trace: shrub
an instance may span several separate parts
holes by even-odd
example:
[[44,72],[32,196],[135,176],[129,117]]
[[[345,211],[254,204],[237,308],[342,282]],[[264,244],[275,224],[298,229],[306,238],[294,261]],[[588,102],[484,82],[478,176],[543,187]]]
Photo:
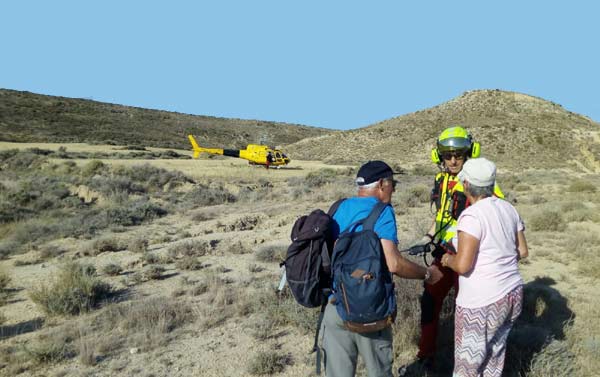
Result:
[[209,186],[201,184],[197,184],[193,189],[185,194],[182,200],[187,208],[194,208],[235,202],[237,200],[235,196],[228,191],[223,185]]
[[240,241],[237,241],[228,247],[227,251],[230,253],[235,254],[247,254],[252,252],[252,249],[247,246]]
[[114,252],[119,251],[125,249],[125,245],[122,244],[117,238],[109,236],[105,236],[105,237],[95,240],[92,245],[93,250],[96,254],[104,252]]
[[4,305],[8,295],[7,288],[11,281],[11,278],[9,274],[2,268],[0,268],[0,306]]
[[136,237],[129,242],[128,248],[131,252],[138,253],[144,253],[147,251],[148,247],[148,240],[141,237]]
[[112,292],[112,287],[96,278],[95,275],[95,269],[91,266],[80,265],[76,263],[72,262],[64,265],[60,268],[54,281],[49,284],[44,284],[32,290],[29,295],[33,302],[40,306],[42,310],[51,315],[60,315],[65,314],[74,315],[91,310],[102,300],[110,296]]
[[42,336],[35,341],[30,343],[24,347],[24,353],[27,358],[38,364],[56,363],[68,359],[75,357],[76,353],[73,344],[74,339],[68,331],[63,332],[55,331],[48,335]]
[[534,213],[530,219],[525,223],[531,230],[538,231],[563,231],[566,225],[561,212],[553,209],[543,209]]
[[225,232],[234,231],[241,231],[252,230],[262,222],[263,218],[261,215],[247,215],[237,219],[234,223],[226,225],[221,226]]
[[1,270],[0,268],[0,292],[1,292],[5,291],[7,287],[10,283],[11,282],[11,278],[9,274],[2,268]]
[[122,272],[123,268],[119,265],[115,263],[110,263],[102,267],[102,272],[107,275],[112,276],[116,276],[120,274]]
[[282,245],[264,245],[259,248],[255,253],[255,257],[258,261],[265,262],[279,262],[285,259],[285,255],[286,251],[285,247]]
[[90,160],[81,170],[81,174],[85,177],[90,177],[103,172],[107,170],[107,169],[106,165],[102,162],[98,160]]
[[168,183],[168,188],[173,188],[187,182],[194,182],[189,177],[178,171],[172,170],[174,171],[154,167],[149,164],[145,164],[128,167],[118,167],[114,169],[115,176],[120,176],[135,182],[139,182],[143,184],[148,191],[163,191]]
[[39,255],[40,259],[45,260],[57,257],[65,253],[66,250],[55,245],[46,245],[42,247],[41,247],[39,251]]
[[33,242],[39,242],[54,238],[58,232],[60,224],[54,219],[36,218],[38,219],[32,219],[22,222],[20,222],[16,225],[12,234],[12,239],[19,247],[20,250],[23,245],[30,244],[34,240]]
[[248,267],[248,271],[252,273],[256,273],[260,272],[264,270],[264,268],[258,265],[254,264],[250,264]]
[[0,243],[0,260],[2,260],[8,258],[8,256],[15,254],[19,251],[20,247],[20,245],[13,241],[3,241],[1,242]]
[[265,286],[250,298],[250,302],[254,305],[254,311],[262,313],[263,318],[271,323],[275,327],[292,325],[305,333],[314,333],[316,329],[316,325],[319,313],[318,311],[312,310],[299,305],[292,296],[291,291],[287,287],[280,295],[274,295],[272,287]]
[[180,269],[181,270],[198,270],[202,268],[203,267],[201,262],[195,257],[191,256],[187,256],[182,259],[181,259],[176,262],[176,268]]
[[143,347],[147,349],[163,346],[170,340],[168,334],[194,319],[194,314],[191,307],[187,303],[170,298],[158,297],[116,305],[112,305],[105,311],[99,314],[96,319],[103,331],[109,332],[116,328],[119,329],[119,338],[127,342],[130,346]]
[[154,253],[148,252],[147,252],[142,255],[142,260],[144,263],[145,264],[153,264],[161,262],[159,256]]
[[596,192],[597,188],[594,184],[588,181],[582,180],[576,180],[572,182],[571,183],[567,189],[568,192]]
[[292,364],[292,359],[290,355],[277,352],[274,349],[269,351],[262,351],[258,352],[248,366],[248,372],[254,375],[271,375],[282,372],[286,366]]
[[332,182],[339,176],[339,172],[334,169],[329,168],[319,169],[319,170],[308,173],[305,178],[305,182],[310,188],[317,187],[321,187],[327,184]]
[[106,196],[117,195],[123,193],[128,194],[141,193],[145,193],[146,189],[140,184],[136,183],[125,177],[115,176],[117,177],[95,176],[87,182],[87,184],[91,190],[99,192]]
[[128,202],[123,205],[118,205],[110,207],[105,211],[109,224],[128,226],[139,225],[143,223],[164,216],[168,212],[159,206],[152,203],[147,200],[137,200],[135,201]]
[[194,241],[188,241],[180,242],[170,247],[168,253],[172,258],[176,258],[196,256],[202,256],[206,254],[210,251],[211,247],[207,241],[201,240]]
[[157,280],[162,278],[162,274],[164,273],[165,269],[164,267],[156,265],[149,265],[143,272],[143,278],[146,280]]

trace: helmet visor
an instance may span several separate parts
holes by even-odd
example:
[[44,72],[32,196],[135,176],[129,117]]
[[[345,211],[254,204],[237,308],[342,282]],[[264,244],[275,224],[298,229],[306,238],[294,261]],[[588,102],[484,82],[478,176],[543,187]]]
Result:
[[448,138],[437,142],[438,150],[441,153],[445,152],[462,150],[466,151],[471,147],[471,143],[470,139],[465,138],[451,137],[453,138]]

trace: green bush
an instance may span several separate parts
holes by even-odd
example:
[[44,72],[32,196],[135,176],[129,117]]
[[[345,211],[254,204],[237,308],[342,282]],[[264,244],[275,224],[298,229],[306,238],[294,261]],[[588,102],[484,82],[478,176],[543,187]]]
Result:
[[568,192],[596,192],[597,188],[594,184],[588,181],[580,180],[576,180],[571,182],[571,183],[567,189]]
[[46,364],[55,363],[75,357],[76,353],[73,343],[73,339],[66,335],[54,334],[47,337],[43,337],[25,346],[24,351],[25,357],[37,364]]
[[156,280],[161,279],[164,272],[165,272],[165,268],[161,266],[155,265],[149,265],[142,273],[144,279],[147,280]]
[[317,187],[321,187],[336,180],[340,175],[340,174],[337,170],[329,168],[319,169],[319,170],[308,173],[305,178],[305,182],[310,188]]
[[7,287],[11,280],[10,276],[4,269],[0,269],[0,292],[1,292],[5,291]]
[[256,251],[255,256],[256,260],[263,262],[279,262],[285,259],[285,253],[286,251],[284,246],[278,245],[263,245]]
[[98,160],[90,160],[81,170],[81,174],[85,177],[90,177],[96,174],[99,174],[106,171],[107,169],[106,165],[102,162]]
[[116,276],[120,274],[123,270],[123,268],[118,264],[114,263],[110,263],[102,267],[102,272],[107,275],[112,276]]
[[236,202],[237,198],[221,185],[209,186],[201,184],[196,184],[193,189],[185,194],[182,199],[181,199],[186,208],[193,208],[223,204]]
[[136,237],[129,242],[128,248],[131,252],[138,253],[144,253],[147,251],[148,247],[148,240],[145,239],[140,237]]
[[128,167],[121,166],[114,169],[113,174],[144,185],[147,191],[164,191],[168,184],[170,189],[174,188],[186,182],[192,182],[194,181],[179,171],[170,171],[165,169],[153,167],[149,164],[145,164]]
[[195,257],[190,256],[186,256],[186,257],[176,261],[176,268],[180,269],[181,270],[199,270],[203,267],[201,262]]
[[44,283],[37,288],[32,289],[29,295],[33,302],[40,306],[44,312],[50,315],[74,315],[91,310],[100,302],[109,297],[112,293],[112,287],[96,278],[96,274],[95,269],[91,266],[82,265],[72,262],[64,265],[60,268],[53,282],[49,284]]
[[20,245],[14,241],[10,241],[6,240],[8,241],[1,241],[0,244],[0,260],[2,260],[8,258],[8,256],[18,253],[20,250]]
[[530,219],[526,222],[526,226],[530,229],[536,231],[563,231],[566,226],[562,213],[555,209],[543,209],[534,213]]
[[282,372],[286,366],[292,364],[292,360],[290,355],[280,353],[274,350],[269,351],[262,351],[255,355],[255,356],[248,366],[248,373],[255,375],[271,375]]
[[194,241],[188,241],[180,242],[174,245],[169,248],[168,254],[171,258],[192,257],[202,256],[207,254],[211,250],[211,246],[207,241],[201,240]]
[[146,199],[142,199],[140,200],[131,201],[120,205],[114,205],[106,209],[105,213],[109,224],[127,226],[139,225],[146,221],[150,221],[168,214],[166,210],[159,206],[150,202]]
[[127,247],[121,243],[119,239],[111,236],[105,236],[98,239],[93,242],[92,247],[94,253],[92,254],[96,255],[103,252],[115,252],[123,250]]

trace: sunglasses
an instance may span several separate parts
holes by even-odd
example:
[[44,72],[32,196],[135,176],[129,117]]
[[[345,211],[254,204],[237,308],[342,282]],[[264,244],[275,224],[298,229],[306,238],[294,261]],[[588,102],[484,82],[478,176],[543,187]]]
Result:
[[463,160],[465,157],[465,153],[463,152],[444,152],[446,153],[442,153],[442,156],[443,160],[450,160],[454,157],[457,160]]

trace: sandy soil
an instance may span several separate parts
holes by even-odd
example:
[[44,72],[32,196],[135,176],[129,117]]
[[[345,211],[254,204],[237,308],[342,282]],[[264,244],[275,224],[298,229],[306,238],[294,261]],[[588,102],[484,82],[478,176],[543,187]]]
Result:
[[[238,317],[228,320],[224,325],[204,331],[195,324],[186,325],[168,346],[148,352],[129,353],[129,349],[94,366],[86,366],[75,360],[26,372],[22,376],[135,376],[245,376],[250,359],[260,350],[276,350],[291,355],[293,362],[280,376],[310,376],[314,369],[314,358],[309,352],[312,347],[312,334],[304,334],[294,327],[283,328],[277,338],[261,342],[250,336],[260,312],[246,317]],[[214,206],[205,210],[217,214],[212,220],[197,222],[181,214],[173,214],[145,226],[133,227],[126,232],[112,235],[125,240],[137,237],[149,238],[151,251],[159,255],[168,255],[168,249],[178,242],[219,240],[213,254],[202,257],[202,262],[215,268],[220,265],[228,270],[225,275],[237,282],[268,281],[277,284],[279,269],[276,263],[258,262],[252,253],[242,254],[233,253],[227,248],[238,240],[255,250],[262,245],[275,244],[286,245],[294,219],[314,208],[327,206],[325,202],[280,202],[268,199],[260,202]],[[61,258],[38,264],[15,267],[14,261],[35,259],[35,251],[0,261],[0,266],[10,271],[15,291],[8,305],[1,307],[5,316],[3,344],[14,344],[26,342],[34,338],[38,331],[28,331],[24,326],[45,316],[28,298],[27,293],[31,288],[49,282],[62,260],[73,259],[94,264],[98,269],[112,261],[126,267],[122,275],[117,277],[102,277],[118,288],[125,288],[124,275],[139,268],[140,255],[129,251],[107,252],[94,257],[80,256],[85,241],[64,238],[56,243],[68,250]],[[178,170],[200,181],[239,178],[255,181],[262,179],[278,184],[291,177],[305,175],[309,172],[327,166],[319,162],[294,161],[286,168],[271,170],[247,166],[246,161],[233,159],[204,159],[200,160],[105,160],[113,165],[133,165],[146,162],[159,167]],[[537,257],[536,252],[552,246],[534,240],[531,244],[531,258],[521,269],[524,279],[529,282],[538,276],[550,276],[556,279],[555,288],[569,298],[576,299],[596,294],[588,279],[578,274],[574,264],[557,263],[545,257]],[[131,297],[166,297],[181,288],[183,277],[197,281],[204,271],[178,271],[173,264],[165,264],[165,274],[173,276],[162,280],[151,281],[132,287]],[[424,204],[398,215],[398,230],[403,243],[409,241],[427,227],[431,217],[428,206]],[[260,222],[253,230],[223,231],[219,224],[232,224],[243,216],[257,216]],[[85,144],[67,144],[68,151],[105,151],[113,146],[92,146]],[[27,147],[55,149],[64,144],[39,144],[27,144]],[[68,319],[56,318],[47,320],[43,327],[58,324]],[[22,147],[22,144],[1,142],[0,149]],[[261,265],[263,272],[249,272],[249,265]],[[77,164],[85,164],[88,160],[77,160]],[[8,327],[13,333],[6,337]],[[429,182],[430,178],[423,178],[423,182]],[[199,305],[191,298],[192,305]]]

